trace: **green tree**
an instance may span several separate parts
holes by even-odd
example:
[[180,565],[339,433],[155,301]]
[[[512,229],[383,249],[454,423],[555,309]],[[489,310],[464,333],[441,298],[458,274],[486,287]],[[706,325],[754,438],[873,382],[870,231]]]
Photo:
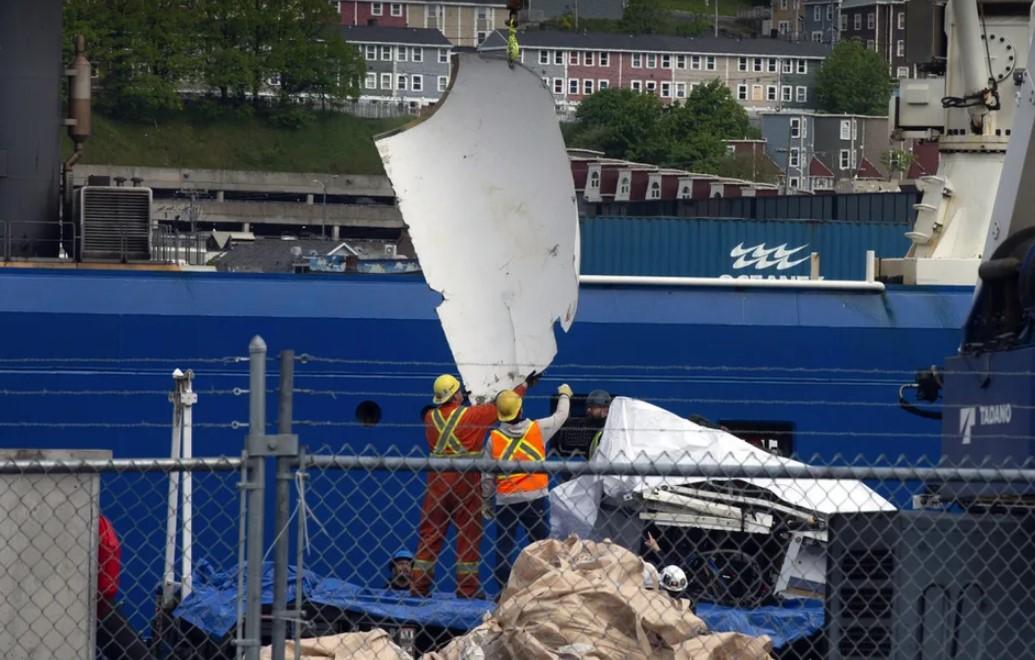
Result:
[[712,172],[718,167],[725,154],[724,140],[754,137],[758,132],[751,127],[746,111],[733,97],[727,86],[717,79],[694,88],[684,103],[672,106],[666,110],[661,126],[669,144],[667,158],[659,164],[677,167],[691,168],[703,172]]
[[669,13],[659,6],[656,0],[629,0],[623,13],[623,17],[620,24],[622,31],[632,34],[645,34],[656,33],[665,23]]
[[662,105],[657,97],[638,93],[628,89],[611,88],[591,95],[580,104],[576,116],[576,126],[572,133],[572,143],[578,146],[602,151],[612,157],[621,158],[640,159],[657,149],[657,129],[662,117]]
[[827,112],[878,115],[886,115],[892,87],[892,82],[888,74],[887,64],[878,53],[867,48],[858,40],[846,40],[838,43],[817,73],[816,84],[817,101],[821,109]]

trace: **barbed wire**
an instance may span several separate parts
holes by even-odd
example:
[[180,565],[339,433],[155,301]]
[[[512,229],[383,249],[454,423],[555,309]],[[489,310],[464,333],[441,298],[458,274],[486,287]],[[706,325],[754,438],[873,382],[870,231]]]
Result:
[[[117,390],[109,389],[87,390],[62,390],[46,389],[26,390],[0,389],[0,396],[167,396],[171,390]],[[249,393],[247,389],[239,388],[231,389],[211,389],[193,390],[194,394],[206,396],[220,396],[229,395],[238,396]]]
[[[250,361],[250,356],[198,357],[174,358],[145,357],[6,357],[0,356],[0,363],[25,364],[50,363],[58,364],[81,363],[94,363],[109,364],[132,363],[148,364],[161,363],[204,363],[208,364],[215,363],[223,364],[230,363],[246,363]],[[277,356],[268,356],[267,361],[273,361]]]
[[[170,422],[151,422],[147,421],[131,422],[100,422],[96,421],[80,422],[63,422],[9,421],[0,421],[0,428],[66,428],[70,429],[87,428],[127,429],[158,428],[166,430],[171,428]],[[246,422],[233,420],[228,422],[192,422],[192,428],[226,428],[231,429],[246,428],[250,425]]]

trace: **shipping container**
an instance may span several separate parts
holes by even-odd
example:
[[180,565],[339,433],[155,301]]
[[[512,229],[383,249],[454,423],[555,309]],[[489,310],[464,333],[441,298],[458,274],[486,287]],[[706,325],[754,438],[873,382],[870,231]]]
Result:
[[825,279],[863,279],[865,275],[866,250],[874,250],[879,257],[902,257],[910,245],[904,234],[912,228],[909,222],[855,222],[800,220],[765,220],[702,218],[613,217],[600,216],[581,218],[582,274],[708,277],[807,278],[810,272],[810,254],[816,251],[820,256],[820,275]]
[[713,218],[764,220],[824,220],[884,223],[913,223],[916,215],[915,206],[920,200],[916,190],[896,193],[868,193],[745,197],[673,200],[582,202],[582,213],[586,216],[601,216]]

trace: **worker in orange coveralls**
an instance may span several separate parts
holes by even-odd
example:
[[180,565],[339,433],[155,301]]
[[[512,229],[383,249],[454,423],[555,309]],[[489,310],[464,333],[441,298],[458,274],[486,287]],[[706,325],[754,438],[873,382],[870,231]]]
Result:
[[[434,579],[434,569],[450,524],[455,525],[457,532],[457,596],[464,598],[483,598],[478,574],[480,559],[479,552],[483,529],[482,510],[481,473],[473,472],[452,473],[430,472],[418,530],[419,542],[411,573],[412,590],[415,595],[426,596],[431,592]],[[487,432],[497,422],[497,409],[493,402],[472,406],[464,406],[465,394],[458,379],[454,375],[444,374],[435,379],[433,390],[434,407],[424,414],[425,435],[431,455],[435,457],[481,457]],[[522,394],[538,381],[540,375],[534,371],[514,390]]]

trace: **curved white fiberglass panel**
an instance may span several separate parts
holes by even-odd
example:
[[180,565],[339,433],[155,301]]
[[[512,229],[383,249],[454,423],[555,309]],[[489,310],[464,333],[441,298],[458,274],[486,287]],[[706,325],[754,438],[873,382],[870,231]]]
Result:
[[529,371],[546,369],[556,355],[555,322],[569,330],[577,308],[579,253],[578,216],[574,185],[552,95],[535,74],[522,66],[509,67],[505,60],[472,53],[459,56],[450,90],[430,116],[414,126],[376,141],[429,286],[444,297],[437,311],[463,381],[475,398],[488,398],[520,382]]

